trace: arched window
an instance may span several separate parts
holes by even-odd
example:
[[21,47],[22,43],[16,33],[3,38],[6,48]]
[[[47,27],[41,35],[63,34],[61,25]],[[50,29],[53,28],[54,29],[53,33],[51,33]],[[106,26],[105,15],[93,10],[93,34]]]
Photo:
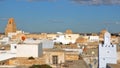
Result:
[[11,24],[11,21],[8,23]]

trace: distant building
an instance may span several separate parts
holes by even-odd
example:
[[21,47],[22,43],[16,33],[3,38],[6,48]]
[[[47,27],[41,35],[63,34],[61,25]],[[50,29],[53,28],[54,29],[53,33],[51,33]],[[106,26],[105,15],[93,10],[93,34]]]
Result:
[[41,44],[43,49],[53,48],[54,46],[54,42],[52,40],[44,39],[41,40],[37,39],[36,40],[32,39],[27,39],[24,41],[22,42],[28,44],[34,44],[32,43],[36,44],[40,43]]
[[72,30],[68,29],[69,30],[66,30],[65,34],[72,34],[73,33]]
[[4,38],[0,40],[0,44],[4,44],[2,45],[6,44],[9,44],[10,38],[8,37],[4,37]]
[[14,19],[15,18],[10,18],[8,21],[8,23],[5,29],[5,35],[8,35],[8,33],[16,32],[17,29],[16,26]]
[[99,36],[88,36],[88,42],[99,42]]
[[7,34],[8,37],[12,39],[19,39],[20,37],[20,36],[24,35],[24,31],[18,30],[15,32],[11,32]]
[[44,39],[42,41],[41,39],[41,44],[43,49],[48,49],[48,48],[52,49],[54,46],[54,42],[52,40]]
[[83,37],[80,37],[76,39],[76,43],[83,45],[85,45],[87,43],[88,39],[89,38],[85,36],[81,36]]
[[98,55],[99,61],[99,68],[106,68],[106,65],[109,64],[117,64],[117,56],[116,45],[111,44],[110,40],[111,38],[111,36],[109,32],[105,32],[104,37],[104,44],[99,44],[99,57]]
[[54,42],[59,43],[66,44],[70,44],[70,43],[74,44],[75,43],[77,38],[79,38],[79,34],[61,34],[57,35],[57,36],[54,40]]
[[54,39],[56,38],[57,34],[47,34],[47,39],[55,40]]

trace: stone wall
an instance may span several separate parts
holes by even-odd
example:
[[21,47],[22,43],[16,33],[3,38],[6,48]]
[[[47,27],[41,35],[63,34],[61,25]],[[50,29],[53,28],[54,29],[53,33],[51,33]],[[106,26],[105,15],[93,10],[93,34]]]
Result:
[[28,66],[35,64],[41,64],[39,65],[44,64],[45,64],[45,62],[43,58],[38,58],[30,59],[23,57],[18,57],[20,58],[10,59],[9,61],[9,65],[27,65],[25,66],[29,65]]

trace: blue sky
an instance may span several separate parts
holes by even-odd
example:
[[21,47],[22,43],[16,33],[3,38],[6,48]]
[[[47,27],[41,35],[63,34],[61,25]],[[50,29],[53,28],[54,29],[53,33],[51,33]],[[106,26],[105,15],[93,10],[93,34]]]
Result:
[[0,32],[4,32],[4,29],[6,26],[8,19],[9,18],[13,17],[14,18],[17,25],[17,28],[23,30],[23,31],[32,32],[63,32],[67,29],[71,29],[74,32],[99,32],[103,29],[106,28],[111,32],[120,32],[120,1],[118,0],[111,0],[111,2],[110,2],[107,0],[102,1],[100,0],[0,0]]

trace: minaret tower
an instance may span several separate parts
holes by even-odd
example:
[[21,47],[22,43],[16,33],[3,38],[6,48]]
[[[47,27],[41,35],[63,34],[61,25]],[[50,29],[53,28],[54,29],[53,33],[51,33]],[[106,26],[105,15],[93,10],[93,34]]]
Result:
[[111,36],[109,32],[105,32],[104,37],[104,43],[103,44],[99,44],[99,57],[98,55],[99,63],[98,61],[99,66],[98,64],[99,68],[106,68],[106,65],[110,63],[111,64],[117,64],[117,56],[116,45],[111,44],[110,40],[111,38]]
[[15,18],[10,18],[8,21],[8,23],[5,29],[5,35],[8,35],[8,33],[16,32],[16,25],[14,19]]

